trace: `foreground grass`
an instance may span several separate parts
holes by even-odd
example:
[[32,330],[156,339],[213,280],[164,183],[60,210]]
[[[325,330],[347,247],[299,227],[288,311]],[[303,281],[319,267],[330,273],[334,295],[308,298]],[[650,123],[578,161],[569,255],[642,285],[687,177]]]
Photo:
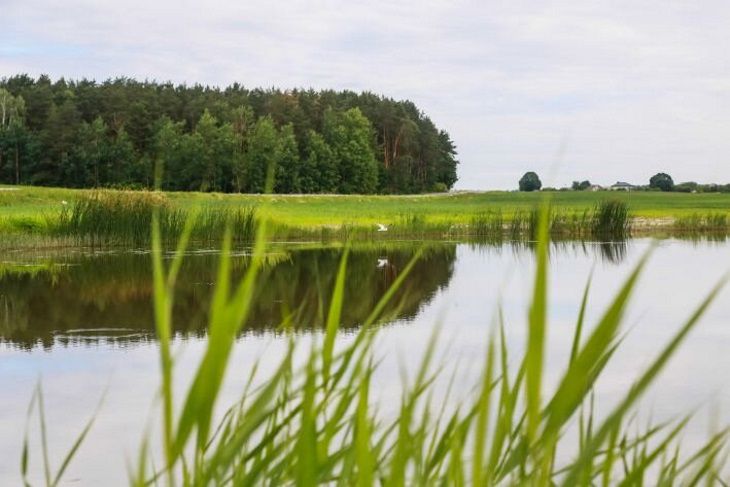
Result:
[[[186,223],[175,259],[164,262],[159,224],[153,232],[154,305],[160,354],[162,458],[153,460],[148,438],[143,439],[135,465],[129,471],[132,486],[165,485],[531,485],[720,485],[725,466],[727,430],[717,431],[697,452],[683,450],[679,437],[688,419],[680,417],[674,423],[635,428],[631,421],[638,401],[696,325],[725,282],[720,282],[689,316],[646,369],[637,373],[635,381],[606,416],[595,416],[592,389],[622,341],[624,314],[648,257],[642,259],[593,328],[583,324],[590,286],[586,288],[576,323],[572,349],[561,378],[553,390],[545,388],[545,347],[548,331],[548,209],[544,209],[539,229],[534,286],[528,316],[525,356],[511,358],[505,344],[502,324],[496,327],[484,352],[482,374],[470,395],[436,401],[433,394],[439,366],[433,363],[435,340],[431,342],[412,381],[404,384],[395,418],[383,417],[373,402],[372,377],[377,365],[372,346],[384,309],[408,275],[413,260],[376,305],[353,339],[344,344],[338,341],[348,256],[345,250],[322,324],[324,330],[307,350],[298,350],[294,337],[275,371],[258,381],[255,366],[241,399],[218,420],[214,413],[237,334],[246,325],[267,245],[265,222],[258,232],[250,266],[240,281],[230,283],[230,235],[225,240],[210,316],[206,348],[179,410],[173,406],[181,392],[174,389],[176,366],[171,346],[172,308],[176,280],[194,221]],[[26,440],[20,467],[25,478],[39,463],[49,485],[57,485],[91,426],[91,421],[54,470],[44,447],[41,462],[32,463]],[[33,402],[38,405],[43,445],[46,431],[40,390]]]
[[[500,212],[507,221],[515,215],[530,211],[541,201],[541,193],[492,192],[402,196],[312,195],[250,195],[186,192],[165,193],[173,207],[181,209],[203,208],[218,209],[232,207],[259,207],[261,213],[275,224],[304,228],[350,225],[373,226],[378,223],[388,225],[395,224],[406,215],[416,215],[434,223],[466,224],[477,215],[487,212]],[[630,208],[634,218],[651,220],[662,219],[672,220],[699,214],[730,214],[730,194],[700,194],[641,192],[551,192],[551,201],[557,211],[581,212],[608,198],[625,202]],[[21,227],[41,224],[44,218],[52,217],[59,212],[63,201],[71,203],[90,190],[30,187],[6,187],[0,188],[0,228],[7,228],[10,221]]]

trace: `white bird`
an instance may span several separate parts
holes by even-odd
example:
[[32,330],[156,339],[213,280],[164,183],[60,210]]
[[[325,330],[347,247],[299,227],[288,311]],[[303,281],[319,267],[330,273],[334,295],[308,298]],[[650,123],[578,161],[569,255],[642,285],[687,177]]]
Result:
[[378,261],[377,266],[378,268],[382,268],[388,265],[388,259],[386,258],[379,258]]
[[68,205],[67,201],[63,200],[62,199],[61,204],[65,206],[66,205]]
[[388,231],[388,227],[381,223],[378,223],[376,224],[378,228],[377,231],[379,232],[383,232]]

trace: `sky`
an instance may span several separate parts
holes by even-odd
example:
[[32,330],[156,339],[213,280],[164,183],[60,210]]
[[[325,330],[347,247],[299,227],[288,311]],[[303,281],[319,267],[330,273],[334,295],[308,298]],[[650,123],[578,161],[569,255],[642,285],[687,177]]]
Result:
[[21,73],[101,80],[118,76],[224,86],[236,81],[248,87],[364,89],[398,99],[411,99],[441,128],[449,132],[457,147],[460,159],[458,189],[514,189],[525,170],[537,171],[546,186],[562,186],[584,179],[607,185],[620,180],[642,185],[656,172],[668,172],[676,181],[730,182],[730,2],[725,0],[559,1],[359,1],[163,0],[0,0],[0,77]]

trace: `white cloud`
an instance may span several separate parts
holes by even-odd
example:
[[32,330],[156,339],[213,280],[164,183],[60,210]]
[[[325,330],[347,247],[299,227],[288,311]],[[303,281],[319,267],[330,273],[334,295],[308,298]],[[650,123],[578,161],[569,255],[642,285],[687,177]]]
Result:
[[682,179],[730,181],[730,136],[730,60],[724,51],[730,43],[730,4],[723,2],[597,2],[583,1],[527,2],[425,1],[421,2],[237,1],[190,2],[135,0],[112,2],[73,0],[61,3],[50,0],[3,0],[4,33],[0,35],[0,74],[23,72],[56,76],[105,78],[118,75],[224,85],[237,80],[248,86],[262,86],[364,89],[413,100],[452,135],[460,150],[460,188],[512,187],[525,169],[548,174],[561,143],[566,144],[552,184],[559,185],[586,178],[606,184],[618,179],[641,182],[660,169]]

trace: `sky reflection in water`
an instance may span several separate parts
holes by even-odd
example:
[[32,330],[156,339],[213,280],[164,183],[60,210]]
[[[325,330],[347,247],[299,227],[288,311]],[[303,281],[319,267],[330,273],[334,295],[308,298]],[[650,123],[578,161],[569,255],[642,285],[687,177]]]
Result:
[[[120,485],[126,485],[125,461],[132,459],[145,429],[158,430],[154,393],[158,384],[158,366],[150,303],[149,256],[142,253],[77,251],[52,254],[20,252],[8,255],[0,266],[0,378],[4,387],[0,404],[0,485],[16,485],[19,480],[19,457],[27,407],[35,384],[41,377],[46,397],[51,456],[57,461],[91,413],[104,390],[109,388],[95,427],[66,478],[90,486],[114,476]],[[448,370],[457,366],[464,376],[453,396],[467,394],[483,361],[484,345],[499,305],[503,309],[513,358],[521,351],[526,331],[525,319],[532,281],[533,255],[528,245],[430,244],[397,299],[401,306],[390,306],[391,323],[381,330],[376,352],[383,360],[377,378],[377,392],[387,408],[400,393],[400,369],[414,370],[431,335],[438,329],[440,356]],[[724,242],[702,243],[670,240],[658,242],[627,315],[627,338],[597,386],[599,411],[608,409],[730,266],[730,244]],[[337,270],[340,250],[282,247],[273,252],[259,281],[259,292],[249,326],[238,341],[223,400],[235,400],[253,362],[261,358],[264,370],[276,362],[286,342],[278,326],[284,316],[293,316],[301,341],[306,343],[318,324]],[[587,323],[592,326],[640,256],[652,246],[650,240],[635,240],[619,245],[568,243],[554,244],[551,255],[550,322],[547,362],[548,385],[556,380],[566,363],[582,290],[590,272],[595,269]],[[726,289],[644,400],[642,411],[659,421],[702,407],[690,437],[704,438],[708,405],[721,409],[730,399],[725,377],[730,368],[730,294]],[[186,259],[176,297],[175,315],[178,396],[202,354],[205,318],[218,258],[214,252],[195,252]],[[352,251],[342,326],[352,332],[414,254],[415,246],[399,244]],[[245,254],[233,260],[239,277],[246,265]],[[40,465],[37,447],[31,461]]]

